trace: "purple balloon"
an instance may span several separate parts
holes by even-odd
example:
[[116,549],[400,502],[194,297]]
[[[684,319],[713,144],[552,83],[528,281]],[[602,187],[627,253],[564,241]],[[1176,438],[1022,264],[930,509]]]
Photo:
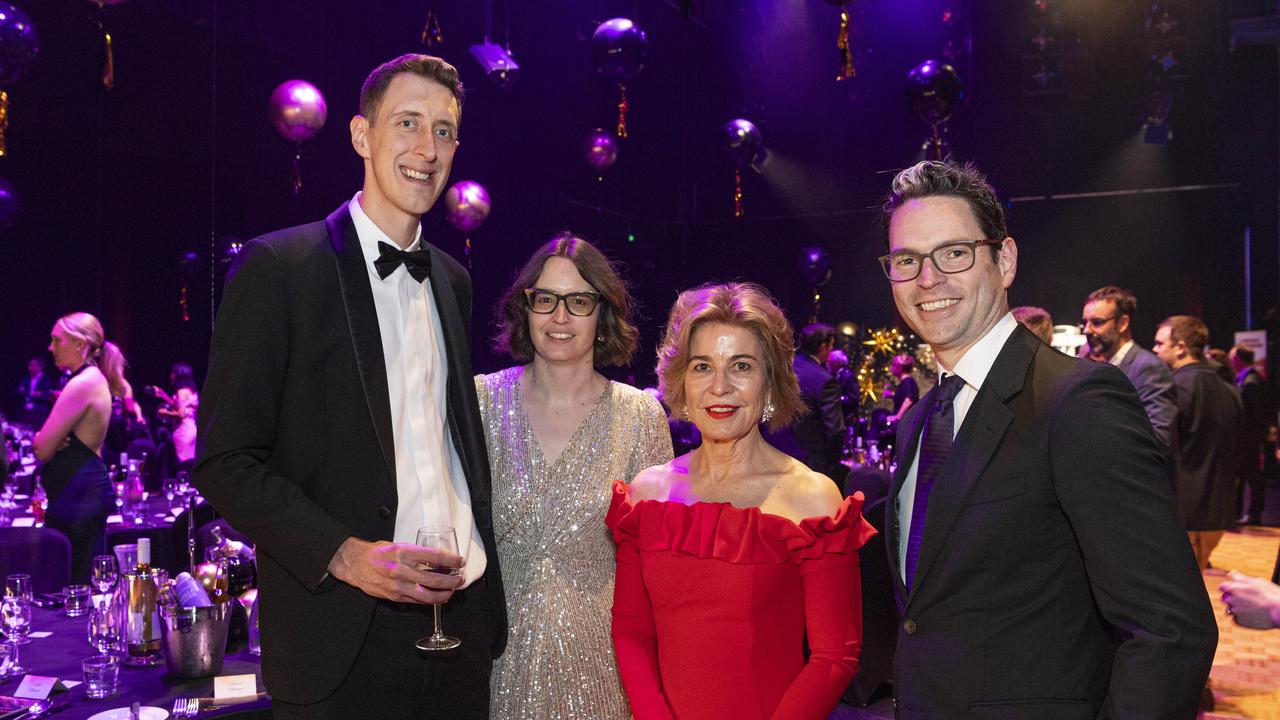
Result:
[[738,118],[727,123],[722,129],[726,144],[725,148],[729,159],[735,168],[743,169],[762,160],[764,156],[764,148],[761,134],[757,127],[749,120]]
[[614,18],[601,23],[594,32],[591,41],[592,60],[598,71],[619,82],[623,82],[636,76],[643,68],[647,45],[646,33],[628,18]]
[[613,134],[597,128],[588,135],[584,144],[584,158],[589,165],[598,171],[603,171],[613,166],[618,158],[618,144]]
[[464,233],[473,231],[484,223],[490,213],[491,205],[490,197],[486,189],[476,181],[464,180],[451,185],[445,195],[446,218],[453,226]]
[[16,190],[10,182],[0,177],[0,232],[5,232],[13,226],[19,215],[20,205]]
[[963,83],[952,65],[930,59],[919,64],[908,73],[905,93],[907,109],[928,125],[945,122],[952,114],[964,97]]
[[315,136],[323,126],[327,117],[327,106],[322,94],[314,85],[302,80],[290,80],[279,85],[272,93],[269,105],[269,112],[272,124],[283,137],[294,142],[302,142]]
[[40,40],[36,29],[27,15],[19,8],[8,2],[0,2],[0,85],[9,86],[21,80],[33,66],[40,49]]

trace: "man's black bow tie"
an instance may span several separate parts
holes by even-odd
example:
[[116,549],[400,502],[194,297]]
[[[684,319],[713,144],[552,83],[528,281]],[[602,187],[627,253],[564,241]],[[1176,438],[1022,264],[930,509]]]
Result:
[[381,279],[386,279],[402,262],[413,279],[421,283],[427,278],[431,268],[431,258],[428,250],[403,251],[387,243],[379,241],[380,257],[373,263]]

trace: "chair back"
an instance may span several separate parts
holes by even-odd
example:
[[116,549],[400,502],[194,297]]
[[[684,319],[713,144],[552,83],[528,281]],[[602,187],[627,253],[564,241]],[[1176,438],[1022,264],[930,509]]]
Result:
[[25,573],[31,575],[33,593],[49,593],[58,592],[71,583],[71,543],[65,534],[53,528],[17,527],[0,527],[0,578],[16,573]]

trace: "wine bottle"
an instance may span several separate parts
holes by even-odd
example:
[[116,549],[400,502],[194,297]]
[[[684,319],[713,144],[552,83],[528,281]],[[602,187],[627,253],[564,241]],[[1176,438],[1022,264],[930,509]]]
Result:
[[211,607],[212,602],[201,584],[187,572],[180,572],[175,579],[175,589],[179,604],[183,607]]
[[138,538],[137,543],[138,564],[134,573],[128,575],[127,602],[127,612],[125,632],[126,650],[125,663],[133,665],[149,665],[158,663],[161,658],[161,644],[158,625],[156,576],[151,567],[151,542],[149,538]]

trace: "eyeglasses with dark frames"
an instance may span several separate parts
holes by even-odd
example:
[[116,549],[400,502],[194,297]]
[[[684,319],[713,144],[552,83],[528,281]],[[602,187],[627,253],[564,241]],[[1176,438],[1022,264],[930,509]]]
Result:
[[527,307],[536,314],[553,314],[562,301],[570,315],[581,317],[590,316],[596,309],[603,296],[599,293],[593,292],[575,292],[562,295],[553,291],[537,288],[528,288],[524,291]]
[[1088,327],[1096,330],[1103,327],[1108,323],[1117,319],[1125,313],[1118,313],[1112,316],[1104,318],[1097,317],[1083,318],[1078,322],[1078,327],[1082,330]]
[[1003,244],[1004,239],[985,239],[970,241],[957,241],[941,244],[928,253],[923,254],[905,250],[898,251],[878,257],[886,278],[895,283],[911,281],[917,278],[922,270],[926,259],[930,260],[938,271],[945,274],[955,274],[964,272],[972,268],[976,262],[977,248],[981,246],[998,246]]

